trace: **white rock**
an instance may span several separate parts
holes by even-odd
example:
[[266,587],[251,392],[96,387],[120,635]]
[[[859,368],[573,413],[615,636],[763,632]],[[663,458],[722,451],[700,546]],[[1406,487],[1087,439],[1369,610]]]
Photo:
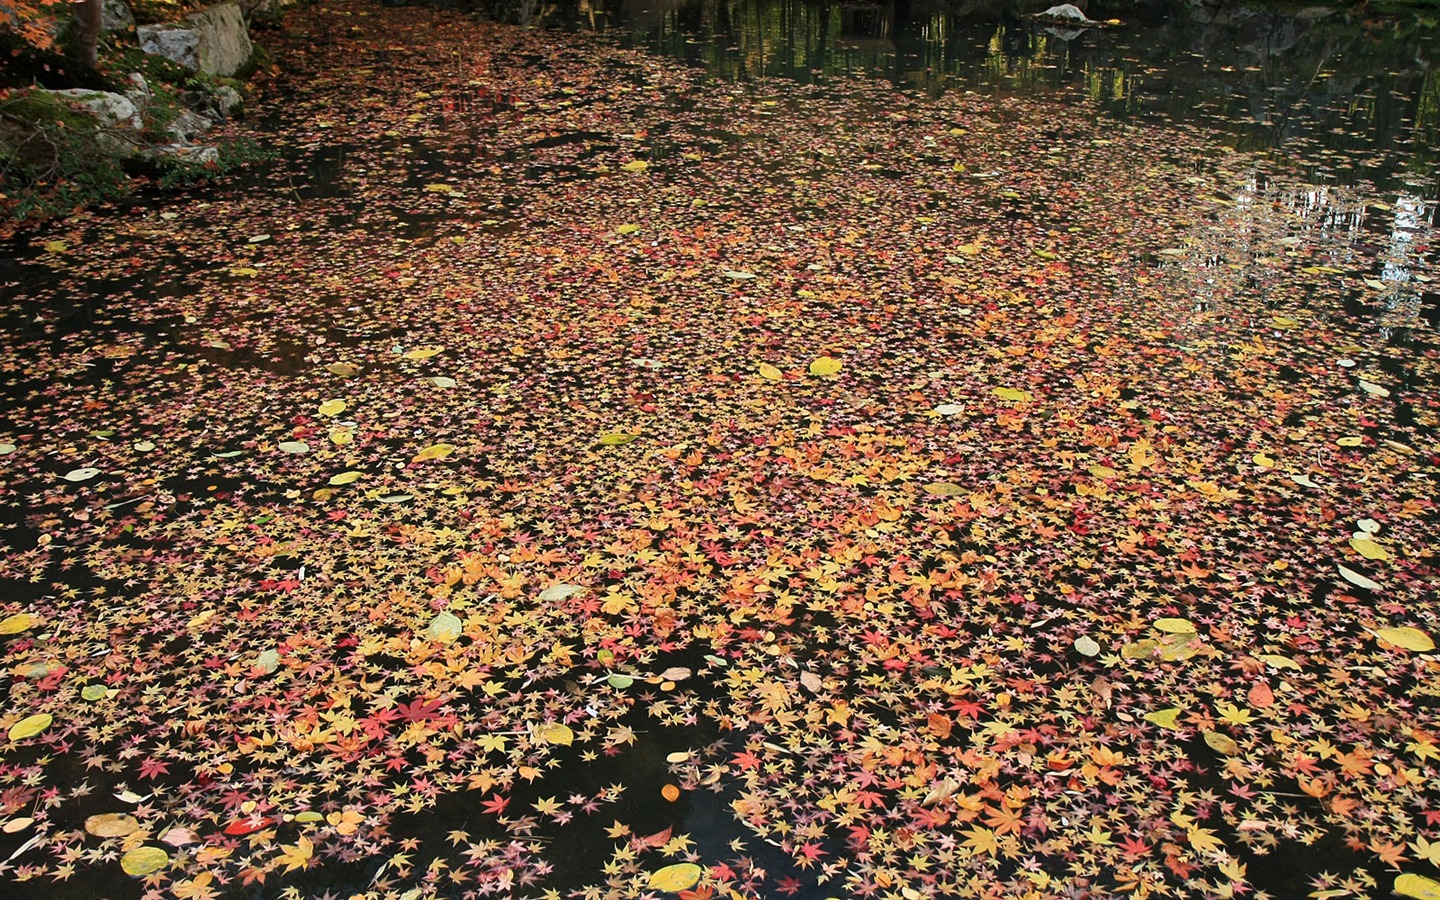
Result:
[[162,56],[179,64],[210,74],[231,76],[249,60],[253,50],[240,7],[235,3],[221,3],[186,17],[182,22],[138,27],[137,35],[142,51]]

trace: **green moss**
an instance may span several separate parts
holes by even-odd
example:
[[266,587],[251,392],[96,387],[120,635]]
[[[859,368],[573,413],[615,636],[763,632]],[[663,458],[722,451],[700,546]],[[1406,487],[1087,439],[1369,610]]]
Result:
[[93,123],[88,116],[45,94],[26,93],[0,100],[0,116],[14,123],[43,128],[53,126],[82,129]]

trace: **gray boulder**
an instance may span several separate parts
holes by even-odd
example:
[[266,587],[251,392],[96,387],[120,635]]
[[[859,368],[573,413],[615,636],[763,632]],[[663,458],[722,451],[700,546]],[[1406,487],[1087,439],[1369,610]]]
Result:
[[126,0],[102,0],[102,20],[101,27],[103,32],[125,31],[135,25],[135,20],[131,8]]
[[197,166],[212,165],[219,162],[218,148],[211,145],[198,145],[181,142],[151,147],[142,152],[142,157],[154,163],[175,162]]
[[176,115],[165,127],[165,134],[174,142],[184,143],[208,131],[214,126],[210,118],[187,109],[182,109]]
[[137,34],[141,48],[147,53],[162,56],[184,66],[210,74],[224,76],[231,76],[249,60],[253,49],[240,7],[232,2],[219,4],[188,16],[182,22],[138,27]]
[[70,89],[47,91],[36,89],[36,93],[46,93],[63,103],[88,114],[103,128],[127,128],[137,131],[141,126],[137,108],[130,98],[117,93],[79,89]]
[[84,114],[94,121],[93,139],[96,146],[104,152],[121,158],[133,155],[142,140],[140,133],[143,123],[136,105],[129,97],[115,93],[82,89],[49,90],[34,88],[31,93],[49,97]]

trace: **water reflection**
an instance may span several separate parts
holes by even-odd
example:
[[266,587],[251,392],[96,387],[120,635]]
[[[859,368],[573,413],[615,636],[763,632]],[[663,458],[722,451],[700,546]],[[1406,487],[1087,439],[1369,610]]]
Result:
[[577,0],[537,12],[543,21],[619,33],[625,41],[684,60],[725,79],[783,77],[811,83],[842,73],[867,73],[922,91],[1061,92],[1087,97],[1107,116],[1181,121],[1224,133],[1235,148],[1304,158],[1311,172],[1324,180],[1348,184],[1369,178],[1386,184],[1420,180],[1422,194],[1434,197],[1435,148],[1440,145],[1440,71],[1436,29],[1413,19],[1381,25],[1342,11],[1317,7],[1286,13],[1232,4],[1139,4],[1127,12],[1124,24],[1101,30],[1063,29],[1036,24],[1025,15],[1049,4],[981,0],[820,3],[797,0]]

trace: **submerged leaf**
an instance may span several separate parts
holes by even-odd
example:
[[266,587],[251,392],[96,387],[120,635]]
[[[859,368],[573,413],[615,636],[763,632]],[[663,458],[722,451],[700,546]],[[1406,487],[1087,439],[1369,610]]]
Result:
[[457,616],[447,611],[441,611],[432,618],[425,631],[425,637],[429,640],[444,644],[452,643],[459,638],[463,631],[463,622]]
[[101,838],[122,837],[132,833],[140,829],[140,823],[134,816],[123,813],[105,813],[89,816],[84,823],[84,829],[87,833]]

